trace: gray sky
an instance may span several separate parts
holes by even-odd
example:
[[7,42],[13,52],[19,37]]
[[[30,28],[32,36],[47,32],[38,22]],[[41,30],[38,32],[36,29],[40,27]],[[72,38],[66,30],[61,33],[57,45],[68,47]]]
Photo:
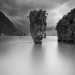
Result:
[[68,12],[73,8],[75,7],[75,0],[0,0],[0,10],[4,12],[10,19],[12,21],[13,21],[14,24],[23,26],[24,29],[24,25],[26,27],[29,23],[28,19],[26,18],[29,13],[30,10],[37,9],[43,9],[47,10],[48,14],[47,23],[48,23],[48,27],[52,26],[56,26],[56,24],[59,20],[60,19],[61,19],[63,15],[64,15]]

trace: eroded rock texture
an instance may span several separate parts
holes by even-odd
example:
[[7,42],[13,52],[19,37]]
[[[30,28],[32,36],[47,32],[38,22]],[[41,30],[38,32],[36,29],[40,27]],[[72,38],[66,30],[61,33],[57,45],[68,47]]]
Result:
[[58,37],[58,41],[68,42],[72,42],[75,43],[75,9],[72,9],[71,12],[70,12],[66,15],[63,16],[62,19],[61,18],[57,24],[56,28]]
[[30,11],[29,19],[30,21],[30,29],[31,35],[35,43],[38,44],[42,43],[42,39],[45,38],[46,38],[46,25],[47,27],[46,18],[47,18],[46,13],[47,15],[46,11],[40,10],[39,11],[35,10],[34,11]]

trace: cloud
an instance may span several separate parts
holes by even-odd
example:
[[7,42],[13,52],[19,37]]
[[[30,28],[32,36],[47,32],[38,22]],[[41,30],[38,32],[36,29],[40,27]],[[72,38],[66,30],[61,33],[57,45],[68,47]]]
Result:
[[51,8],[56,7],[57,4],[62,4],[67,1],[69,0],[0,0],[0,9],[7,13],[8,15],[12,16],[16,15],[20,15],[21,12],[22,14],[27,12],[28,11],[34,9],[38,9],[36,8],[40,9],[42,8],[45,9],[53,9]]
[[[66,2],[61,5],[60,4],[56,7],[48,11],[49,15],[48,16],[48,24],[51,25],[56,26],[57,22],[64,16],[62,15],[65,15],[69,12],[74,8],[75,8],[75,1],[73,0],[70,1],[70,0]],[[50,17],[51,17],[51,18],[50,19]]]
[[55,26],[58,20],[72,8],[74,7],[75,3],[75,1],[73,0],[69,1],[71,0],[0,0],[0,10],[4,12],[15,25],[17,27],[21,26],[19,27],[21,28],[22,27],[24,31],[24,27],[25,29],[28,28],[29,28],[29,22],[27,18],[28,14],[29,16],[29,12],[30,10],[39,9],[43,9],[47,10],[48,14],[48,19],[47,20],[48,26],[47,24],[48,27],[52,25]]
[[[64,4],[60,5],[57,7],[53,8],[53,9],[48,11],[49,15],[48,16],[48,22],[50,21],[53,22],[49,24],[51,25],[51,24],[55,26],[58,21],[64,16],[62,15],[66,15],[69,11],[69,8],[65,2]],[[50,19],[50,17],[51,17],[51,18]]]

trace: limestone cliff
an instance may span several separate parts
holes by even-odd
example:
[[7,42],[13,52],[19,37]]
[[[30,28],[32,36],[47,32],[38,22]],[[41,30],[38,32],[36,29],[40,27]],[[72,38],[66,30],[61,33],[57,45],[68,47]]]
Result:
[[69,42],[75,42],[75,8],[70,11],[72,12],[70,12],[66,15],[63,16],[62,19],[61,18],[57,24],[56,28],[58,37],[58,41]]
[[16,28],[12,22],[7,18],[9,17],[6,17],[4,13],[0,11],[0,37],[1,35],[14,36],[19,36],[20,35],[21,36],[26,34],[21,31],[17,29]]

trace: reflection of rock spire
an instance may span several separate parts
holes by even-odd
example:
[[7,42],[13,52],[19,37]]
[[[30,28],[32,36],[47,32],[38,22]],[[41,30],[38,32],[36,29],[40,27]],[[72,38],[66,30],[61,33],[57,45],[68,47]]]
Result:
[[64,17],[60,20],[59,21],[57,24],[56,28],[58,37],[58,41],[69,42],[75,42],[75,8],[71,10],[72,11],[67,14],[68,15],[62,16]]
[[[42,67],[44,60],[44,49],[45,49],[42,45],[38,44],[33,46],[31,55],[32,65],[35,65],[34,68],[38,67],[38,66],[41,67]],[[36,66],[36,67],[35,67],[35,66]]]
[[42,42],[42,38],[46,37],[46,24],[47,26],[46,21],[47,16],[46,15],[46,11],[43,11],[42,9],[38,11],[36,11],[38,10],[30,11],[29,20],[30,18],[30,29],[31,35],[35,43],[41,43]]

